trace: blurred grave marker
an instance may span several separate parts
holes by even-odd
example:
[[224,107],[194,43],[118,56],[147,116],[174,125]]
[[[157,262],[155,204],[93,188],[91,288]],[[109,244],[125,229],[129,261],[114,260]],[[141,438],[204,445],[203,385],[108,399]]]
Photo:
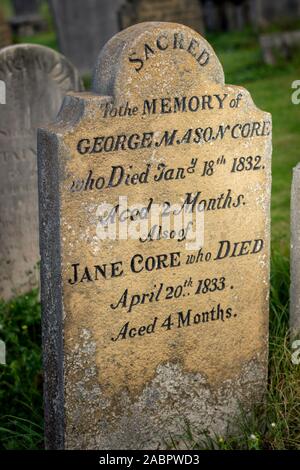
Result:
[[300,163],[293,169],[293,175],[291,193],[291,255],[290,253],[291,261],[291,275],[290,298],[290,328],[292,337],[297,337],[300,333],[300,259],[299,255],[300,251]]
[[23,293],[33,287],[37,286],[39,276],[36,267],[39,260],[38,223],[37,168],[36,155],[36,128],[43,123],[47,123],[54,119],[61,106],[63,97],[68,91],[81,89],[80,79],[76,70],[63,56],[48,48],[36,45],[15,45],[0,50],[0,69],[1,91],[5,91],[4,82],[6,86],[6,104],[0,105],[0,154],[1,162],[0,191],[0,298],[8,299],[15,295]]

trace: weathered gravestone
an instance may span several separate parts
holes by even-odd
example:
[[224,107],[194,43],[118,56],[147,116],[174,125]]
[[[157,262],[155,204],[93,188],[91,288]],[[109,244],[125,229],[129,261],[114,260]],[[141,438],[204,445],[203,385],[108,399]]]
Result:
[[0,145],[1,167],[0,214],[0,298],[7,299],[13,295],[24,292],[37,284],[38,276],[35,267],[39,259],[38,226],[38,202],[36,148],[36,130],[39,125],[46,124],[55,118],[60,108],[64,95],[70,90],[80,90],[80,82],[77,71],[63,56],[46,47],[34,45],[18,45],[5,48],[0,51],[0,80],[6,84],[6,104],[0,106]]
[[300,163],[293,170],[293,176],[291,196],[291,275],[290,298],[290,326],[292,337],[300,336],[300,261],[299,257],[300,249]]
[[[39,175],[46,422],[46,439],[48,448],[93,449],[162,448],[169,436],[177,437],[184,429],[185,419],[194,427],[222,433],[243,407],[247,410],[264,396],[267,373],[269,259],[269,215],[271,175],[271,115],[256,108],[248,92],[242,88],[225,84],[222,67],[214,51],[204,38],[186,26],[170,23],[144,23],[127,29],[110,40],[100,54],[94,74],[93,94],[68,94],[56,123],[38,132]],[[187,243],[188,222],[183,222],[184,232],[163,233],[169,217],[193,213],[192,228],[201,230],[196,217],[204,214],[204,246],[195,248]],[[121,229],[127,222],[131,231],[127,240],[125,230],[113,236],[115,224]],[[160,206],[162,214],[155,227],[152,210]],[[148,224],[141,234],[134,237],[135,225]]]
[[113,35],[119,31],[118,14],[119,7],[125,0],[85,0],[48,0],[52,9],[57,33],[59,45],[61,52],[72,61],[82,74],[91,74],[98,53],[101,48]]

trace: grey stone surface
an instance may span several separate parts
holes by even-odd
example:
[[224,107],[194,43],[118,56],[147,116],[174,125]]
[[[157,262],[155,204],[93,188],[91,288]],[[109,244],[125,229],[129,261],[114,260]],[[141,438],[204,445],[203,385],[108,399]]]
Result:
[[300,163],[293,169],[293,175],[291,195],[291,272],[290,303],[290,325],[291,333],[293,337],[300,335]]
[[72,61],[82,74],[91,74],[98,53],[101,48],[119,29],[118,14],[119,9],[125,0],[49,0],[53,12],[60,49],[62,53]]
[[[270,227],[271,153],[271,116],[256,107],[246,89],[225,84],[222,67],[214,51],[204,38],[185,26],[172,23],[146,23],[133,26],[118,34],[104,47],[96,63],[92,93],[68,93],[56,122],[38,131],[41,263],[44,367],[45,371],[45,422],[47,449],[146,449],[167,448],[169,435],[180,442],[187,421],[194,429],[223,435],[234,428],[236,419],[242,410],[247,412],[263,399],[267,381]],[[209,260],[190,265],[185,257],[191,254],[178,240],[152,240],[144,244],[138,239],[98,239],[96,233],[99,203],[117,204],[120,196],[127,195],[129,206],[146,205],[151,197],[158,203],[183,201],[187,190],[194,194],[198,190],[215,207],[206,217],[204,250],[211,255]],[[196,155],[207,161],[221,154],[227,158],[213,175],[202,175],[203,166],[188,179],[159,184],[153,179],[143,186],[95,188],[91,186],[77,192],[72,189],[88,174],[108,176],[114,164],[122,165],[138,174],[148,165],[156,171],[156,162],[164,161],[180,167]],[[180,298],[139,303],[134,313],[116,304],[124,292],[137,293],[147,299],[150,290],[159,286],[179,286],[191,275],[192,284],[216,276],[223,276],[223,288],[198,295],[193,288]],[[138,254],[156,256],[177,249],[185,261],[178,268],[136,273],[132,269],[132,258]],[[89,277],[93,268],[119,261],[123,264],[120,276]],[[219,137],[201,144],[189,138],[193,129],[221,129],[231,130],[217,133]],[[235,244],[234,253],[227,259],[218,260],[216,245],[222,240]],[[150,112],[145,112],[145,102],[169,102],[176,97],[176,111],[165,107],[162,113],[153,105]],[[235,155],[256,155],[256,170],[251,170],[251,156],[246,170],[242,160],[237,171]],[[215,205],[216,192],[229,192],[227,207]],[[184,109],[190,96],[205,104],[200,110]],[[127,148],[126,141],[138,143],[150,128],[153,139]],[[171,145],[160,137],[175,128],[177,137]],[[179,323],[176,316],[192,311],[193,320]],[[261,250],[250,252],[247,247],[252,239],[259,241]],[[90,152],[81,153],[81,146],[95,140]],[[223,100],[217,109],[212,105],[214,97],[223,95]],[[123,339],[121,333],[129,323],[131,332]],[[166,315],[172,316],[172,325],[166,330]],[[235,251],[241,240],[245,240],[239,256]],[[75,280],[74,265],[79,266],[80,276]],[[209,59],[200,65],[203,50]],[[113,113],[113,106],[118,106],[122,113]],[[118,139],[118,149],[110,145]],[[102,142],[108,142],[106,150],[101,147]],[[129,107],[133,113],[123,114]],[[253,135],[253,129],[262,129]]]
[[36,266],[39,260],[38,229],[37,163],[36,158],[36,130],[39,125],[48,123],[55,118],[60,108],[63,97],[68,91],[81,89],[81,84],[78,73],[68,60],[56,52],[46,47],[34,45],[18,45],[5,48],[0,51],[0,79],[6,83],[6,105],[0,105],[0,151],[1,163],[0,218],[0,298],[7,299],[16,294],[22,293],[37,285],[38,279],[38,273]]
[[257,32],[261,27],[265,27],[276,21],[278,23],[293,20],[300,17],[300,0],[226,0],[222,1],[212,0],[202,0],[205,28],[210,31],[229,30],[241,29],[248,25],[252,25]]

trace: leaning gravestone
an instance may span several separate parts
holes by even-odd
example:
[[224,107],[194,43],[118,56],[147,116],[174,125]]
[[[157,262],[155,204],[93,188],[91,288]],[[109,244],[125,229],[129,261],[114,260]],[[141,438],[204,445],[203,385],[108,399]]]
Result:
[[291,271],[290,302],[290,328],[292,337],[300,336],[300,261],[299,257],[300,249],[300,163],[293,169],[293,176],[291,196]]
[[0,51],[0,80],[6,84],[6,104],[0,106],[0,123],[1,188],[0,195],[0,298],[9,299],[12,295],[22,293],[37,285],[38,275],[35,268],[39,260],[38,219],[37,169],[36,154],[36,130],[39,125],[46,124],[55,118],[58,112],[64,95],[70,90],[80,90],[80,82],[77,71],[63,56],[46,47],[34,45],[18,45],[5,48]]
[[[124,30],[109,41],[101,52],[94,73],[93,94],[68,94],[56,123],[38,132],[39,175],[46,422],[47,448],[88,449],[140,449],[164,447],[170,435],[176,439],[183,431],[186,420],[194,428],[223,434],[242,408],[248,410],[263,397],[267,378],[270,207],[271,115],[257,109],[245,88],[225,84],[222,67],[214,51],[204,38],[186,26],[170,23],[144,23]],[[201,247],[201,232],[204,217],[204,243]],[[182,218],[181,229],[176,217]]]

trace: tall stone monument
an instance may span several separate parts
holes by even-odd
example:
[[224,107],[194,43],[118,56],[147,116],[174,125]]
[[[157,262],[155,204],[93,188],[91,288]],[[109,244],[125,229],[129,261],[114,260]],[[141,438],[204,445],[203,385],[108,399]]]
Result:
[[190,28],[178,24],[153,22],[133,26],[116,35],[102,49],[95,68],[92,94],[69,93],[55,124],[39,130],[38,145],[41,245],[41,258],[47,448],[61,449],[155,449],[165,447],[169,435],[180,441],[187,421],[192,428],[223,434],[234,429],[234,421],[243,407],[246,412],[263,399],[267,376],[271,161],[271,116],[255,106],[248,91],[238,86],[225,85],[222,67],[214,51],[204,38]]
[[80,80],[77,72],[68,60],[56,52],[46,47],[35,45],[17,45],[5,48],[0,51],[0,81],[5,82],[6,96],[5,104],[0,104],[0,146],[1,168],[0,213],[0,298],[8,299],[14,295],[22,293],[37,285],[39,275],[36,269],[39,258],[38,225],[37,165],[36,158],[36,130],[38,126],[49,123],[57,114],[62,103],[63,96],[69,91],[81,89]]

